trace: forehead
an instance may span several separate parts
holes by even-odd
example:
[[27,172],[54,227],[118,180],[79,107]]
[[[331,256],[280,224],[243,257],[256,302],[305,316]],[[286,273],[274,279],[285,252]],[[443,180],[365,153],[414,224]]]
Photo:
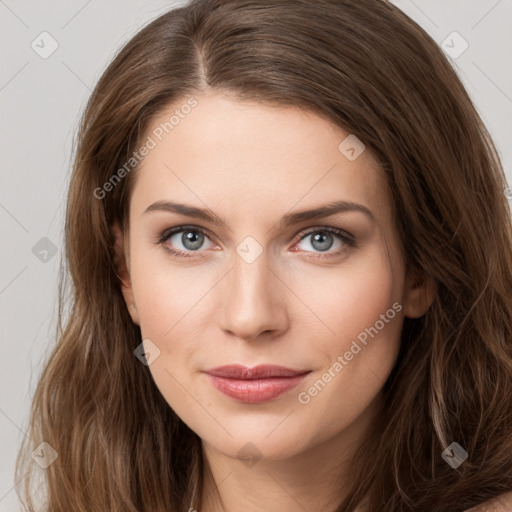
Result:
[[353,135],[321,117],[296,107],[269,106],[254,102],[236,100],[221,94],[212,94],[204,96],[194,96],[198,104],[193,108],[180,111],[180,105],[186,104],[187,98],[175,102],[153,119],[144,138],[151,137],[153,147],[141,161],[132,195],[131,211],[139,216],[150,203],[162,200],[174,200],[210,208],[221,217],[273,217],[273,223],[284,213],[294,209],[300,210],[328,202],[344,200],[367,206],[381,222],[390,222],[392,214],[390,195],[383,172],[370,152],[362,147]]

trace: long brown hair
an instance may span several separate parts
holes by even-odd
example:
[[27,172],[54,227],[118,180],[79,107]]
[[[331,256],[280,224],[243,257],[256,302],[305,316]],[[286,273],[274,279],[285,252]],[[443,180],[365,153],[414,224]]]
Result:
[[[198,101],[205,90],[228,92],[239,98],[304,108],[355,134],[377,158],[387,176],[395,204],[396,222],[407,264],[435,282],[438,295],[424,317],[404,320],[399,358],[385,385],[379,421],[353,460],[349,493],[337,511],[352,512],[366,495],[370,511],[459,512],[512,488],[512,228],[502,165],[490,137],[453,67],[430,36],[396,7],[384,0],[194,0],[157,18],[125,45],[101,77],[88,103],[79,131],[65,219],[65,266],[61,270],[57,342],[44,367],[33,401],[28,442],[24,442],[18,458],[16,478],[23,482],[22,498],[30,511],[36,510],[33,501],[34,464],[29,454],[44,441],[59,453],[56,461],[43,471],[45,502],[50,512],[187,512],[194,488],[201,489],[203,464],[200,439],[174,413],[155,386],[148,369],[132,353],[141,342],[141,329],[130,320],[117,277],[112,226],[116,222],[128,229],[128,203],[138,168],[126,172],[110,187],[104,186],[141,145],[151,120],[172,102],[192,97]],[[440,455],[454,441],[467,451],[468,459],[455,470]]]

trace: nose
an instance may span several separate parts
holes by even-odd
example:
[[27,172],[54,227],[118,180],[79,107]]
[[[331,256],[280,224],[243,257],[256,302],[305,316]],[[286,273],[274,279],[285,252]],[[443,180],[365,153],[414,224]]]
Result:
[[235,337],[244,340],[253,340],[275,338],[284,332],[288,327],[288,320],[286,302],[286,286],[280,279],[276,271],[270,268],[265,250],[254,262],[250,263],[235,254],[233,267],[224,280],[221,299],[222,303],[219,323],[222,330]]

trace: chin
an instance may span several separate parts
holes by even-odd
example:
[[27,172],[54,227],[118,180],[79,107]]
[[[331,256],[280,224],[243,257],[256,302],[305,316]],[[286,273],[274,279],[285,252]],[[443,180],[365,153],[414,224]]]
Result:
[[[223,421],[223,425],[229,434],[223,430],[221,435],[218,428],[213,434],[210,423],[193,429],[205,443],[228,457],[241,459],[241,461],[254,459],[277,460],[284,460],[295,456],[311,447],[311,438],[307,435],[308,429],[297,421],[292,419],[293,413],[286,420],[286,414],[272,417],[272,422],[267,418],[258,419],[253,415],[247,415],[243,420],[237,419]],[[318,433],[317,438],[323,437]]]

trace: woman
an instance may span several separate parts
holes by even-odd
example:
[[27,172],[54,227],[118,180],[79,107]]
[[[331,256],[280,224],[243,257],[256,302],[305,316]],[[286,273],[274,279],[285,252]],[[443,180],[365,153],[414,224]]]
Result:
[[[459,79],[434,41],[396,7],[382,0],[195,1],[158,18],[134,37],[107,68],[92,94],[81,124],[66,214],[66,259],[71,280],[69,311],[35,393],[31,422],[31,444],[24,447],[18,470],[24,477],[30,454],[43,458],[48,511],[311,511],[364,512],[493,510],[495,502],[512,510],[512,283],[511,226],[502,166],[492,142]],[[23,488],[28,508],[34,511],[28,474]]]

